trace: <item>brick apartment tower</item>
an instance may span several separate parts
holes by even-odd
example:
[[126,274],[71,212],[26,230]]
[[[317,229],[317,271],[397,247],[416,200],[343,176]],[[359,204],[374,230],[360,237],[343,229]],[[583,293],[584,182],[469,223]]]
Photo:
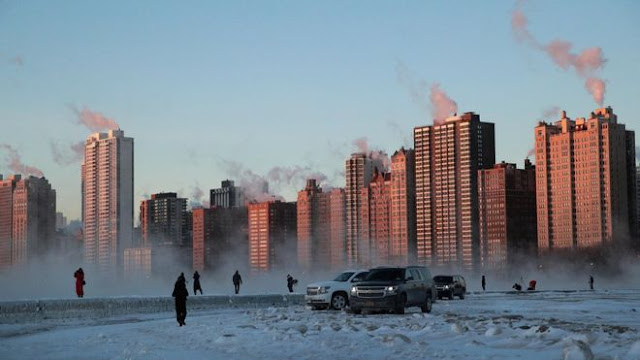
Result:
[[494,123],[480,122],[480,116],[472,112],[448,118],[441,125],[414,127],[414,144],[416,164],[416,211],[417,233],[417,259],[419,263],[439,265],[460,265],[467,269],[472,269],[479,262],[478,182],[477,178],[478,170],[493,166],[495,162],[495,146]]
[[361,189],[360,209],[361,223],[361,239],[359,249],[360,264],[369,267],[380,265],[390,265],[390,261],[391,215],[391,174],[387,173],[383,173],[374,168],[374,174],[368,186]]
[[330,245],[330,205],[328,193],[324,193],[317,183],[315,179],[308,179],[304,190],[298,192],[297,201],[297,253],[298,263],[302,270],[327,270],[330,265],[331,250]]
[[56,213],[56,192],[51,187],[47,179],[30,176],[24,179],[19,175],[14,175],[3,181],[0,175],[0,268],[24,264],[54,248]]
[[107,273],[116,273],[123,269],[124,249],[132,247],[133,237],[133,212],[134,156],[134,138],[125,137],[122,130],[111,130],[107,133],[95,133],[89,136],[85,143],[85,155],[82,167],[82,197],[83,201],[82,212],[84,227],[84,257],[86,263],[96,265],[99,271]]
[[391,228],[389,250],[389,262],[395,264],[404,265],[413,264],[416,260],[416,230],[415,175],[415,152],[411,149],[407,149],[401,148],[392,155],[391,160]]
[[0,174],[0,270],[9,268],[12,264],[13,214],[13,194],[17,181],[19,181],[20,177],[19,175],[10,177],[3,180]]
[[193,225],[192,234],[192,245],[193,253],[192,257],[193,265],[193,270],[201,272],[205,271],[206,259],[211,256],[211,245],[212,231],[211,210],[208,208],[194,208],[192,211],[192,221]]
[[330,248],[331,252],[330,259],[330,269],[335,271],[343,269],[347,265],[346,256],[346,210],[345,191],[341,188],[335,188],[329,192],[329,211],[330,233]]
[[248,208],[249,234],[249,263],[251,272],[255,273],[264,272],[276,269],[284,269],[296,265],[296,234],[297,230],[296,223],[296,203],[289,203],[278,201],[269,201],[258,203],[249,203]]
[[480,238],[480,265],[482,270],[502,271],[513,268],[536,256],[537,242],[536,217],[535,169],[526,158],[524,169],[517,169],[516,164],[503,163],[494,165],[491,169],[478,170],[478,179]]
[[635,204],[635,190],[629,180],[633,178],[628,172],[635,172],[635,155],[634,134],[619,123],[611,107],[596,109],[588,119],[580,118],[573,120],[567,117],[563,110],[561,119],[552,124],[540,123],[535,129],[537,197],[538,246],[540,255],[559,250],[596,248],[614,241],[622,243],[632,232],[635,226],[631,211]]
[[346,184],[345,188],[346,230],[346,258],[348,265],[356,265],[363,262],[360,252],[361,232],[361,217],[360,212],[361,206],[360,202],[361,196],[361,189],[368,186],[373,174],[373,164],[366,154],[362,153],[354,153],[345,163],[345,172]]

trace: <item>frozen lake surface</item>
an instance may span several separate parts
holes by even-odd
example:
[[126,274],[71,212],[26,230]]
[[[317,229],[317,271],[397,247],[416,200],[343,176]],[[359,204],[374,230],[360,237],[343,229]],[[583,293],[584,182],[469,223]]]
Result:
[[274,306],[270,304],[189,311],[185,327],[178,326],[172,312],[151,313],[136,312],[116,317],[93,319],[82,317],[65,316],[32,322],[0,322],[0,359],[305,359],[640,359],[640,291],[635,290],[565,292],[557,291],[529,293],[472,293],[464,300],[441,300],[436,303],[431,314],[423,314],[416,308],[410,308],[405,315],[379,314],[354,315],[346,312],[326,311],[312,311],[302,305]]

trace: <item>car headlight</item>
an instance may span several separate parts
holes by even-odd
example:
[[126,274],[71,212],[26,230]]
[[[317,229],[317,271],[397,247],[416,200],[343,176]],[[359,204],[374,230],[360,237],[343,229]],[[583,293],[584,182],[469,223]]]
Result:
[[444,289],[449,289],[449,285],[444,285]]
[[395,295],[398,289],[398,286],[387,286],[389,287],[385,287],[385,293],[388,295]]
[[354,286],[352,286],[350,290],[351,295],[356,295],[357,293],[357,288]]
[[327,293],[330,288],[330,286],[323,286],[319,288],[318,292],[319,294],[323,294]]

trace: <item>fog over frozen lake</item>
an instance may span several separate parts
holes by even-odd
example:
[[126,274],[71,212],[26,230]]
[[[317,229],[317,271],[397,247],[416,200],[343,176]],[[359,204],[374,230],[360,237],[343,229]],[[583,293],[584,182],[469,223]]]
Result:
[[[5,359],[339,359],[640,359],[640,290],[598,290],[594,291],[488,292],[471,292],[465,300],[440,300],[434,306],[432,314],[422,314],[418,308],[410,308],[405,315],[379,314],[355,315],[347,312],[329,311],[312,311],[301,304],[301,297],[292,297],[286,302],[261,301],[258,295],[250,301],[239,301],[233,305],[202,307],[194,300],[184,327],[178,327],[173,313],[165,310],[155,313],[137,310],[123,315],[99,318],[80,316],[71,309],[38,321],[0,318],[0,358]],[[149,306],[155,306],[159,298],[148,298]],[[87,300],[68,300],[79,304]],[[104,298],[107,303],[119,300]]]

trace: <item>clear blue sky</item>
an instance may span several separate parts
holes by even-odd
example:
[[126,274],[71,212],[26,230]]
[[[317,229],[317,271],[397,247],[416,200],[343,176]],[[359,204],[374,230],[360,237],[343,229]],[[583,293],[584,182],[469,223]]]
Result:
[[[366,136],[371,146],[391,152],[410,143],[413,126],[431,124],[430,113],[414,103],[405,85],[398,80],[398,63],[407,68],[415,82],[438,82],[462,111],[474,111],[496,125],[497,159],[520,163],[533,144],[533,126],[547,107],[556,106],[567,110],[570,117],[586,116],[597,106],[583,88],[583,80],[572,72],[558,69],[546,55],[515,41],[510,26],[514,1],[36,1],[0,1],[0,142],[17,148],[24,163],[41,168],[58,193],[58,209],[74,219],[80,216],[80,162],[65,166],[53,162],[51,142],[66,146],[84,140],[91,131],[79,124],[70,106],[91,109],[117,121],[128,136],[135,137],[135,207],[145,194],[173,190],[188,198],[196,186],[206,191],[230,176],[228,160],[262,175],[274,167],[310,167],[329,176],[334,186],[343,186],[342,173],[345,159],[354,149],[353,140]],[[558,38],[573,42],[575,52],[600,45],[608,61],[599,75],[609,81],[605,101],[628,127],[640,132],[640,2],[629,0],[616,2],[531,0],[523,8],[529,20],[529,30],[542,43]],[[275,188],[290,201],[303,183]],[[0,156],[0,173],[9,174],[4,152]]]

